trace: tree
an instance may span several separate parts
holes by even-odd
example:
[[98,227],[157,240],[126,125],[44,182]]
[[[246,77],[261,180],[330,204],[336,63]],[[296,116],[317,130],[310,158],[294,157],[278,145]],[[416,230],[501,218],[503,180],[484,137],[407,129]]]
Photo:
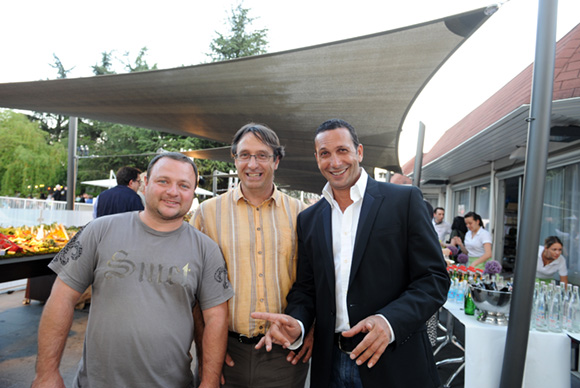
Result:
[[31,122],[25,115],[7,110],[0,111],[0,195],[13,195],[18,192],[28,194],[33,192],[35,186],[43,184],[47,187],[55,184],[64,182],[66,177],[67,153],[63,145],[59,143],[49,144],[47,140],[48,135],[41,129],[38,122]]
[[135,60],[134,64],[130,64],[128,51],[124,56],[128,59],[125,63],[125,68],[130,72],[136,72],[152,70],[157,70],[157,63],[150,67],[145,59],[144,59],[148,50],[147,47],[143,47],[140,51]]
[[69,73],[75,68],[73,67],[67,70],[64,66],[61,61],[57,55],[53,53],[53,57],[55,61],[52,65],[51,63],[50,66],[56,69],[58,74],[58,79],[62,79],[67,78],[68,74]]
[[93,72],[96,75],[104,75],[115,74],[115,71],[111,69],[113,64],[112,61],[112,51],[106,52],[107,51],[103,52],[102,53],[101,63],[100,65],[96,64],[97,65],[92,66]]
[[[60,143],[68,131],[68,118],[61,115],[49,113],[35,112],[30,118],[31,121],[39,122],[42,129],[49,134],[49,143]],[[53,53],[54,63],[49,65],[57,70],[57,79],[65,79],[74,68],[66,69],[58,56]]]
[[230,33],[226,36],[216,31],[217,36],[210,44],[211,53],[206,55],[212,58],[213,62],[244,57],[249,56],[267,53],[266,49],[268,42],[266,39],[268,29],[263,29],[252,32],[245,31],[255,19],[248,16],[250,10],[239,4],[236,8],[231,10],[231,15],[228,19],[230,26]]

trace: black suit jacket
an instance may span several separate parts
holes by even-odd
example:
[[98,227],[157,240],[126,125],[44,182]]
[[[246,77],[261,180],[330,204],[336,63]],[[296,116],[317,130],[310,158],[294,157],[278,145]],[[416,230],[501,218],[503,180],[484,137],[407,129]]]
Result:
[[[359,369],[364,388],[377,387],[439,387],[439,378],[434,363],[431,346],[426,333],[425,323],[445,301],[450,283],[441,249],[420,191],[414,187],[380,183],[369,177],[360,215],[354,249],[347,296],[348,315],[351,327],[368,316],[380,313],[387,318],[395,334],[395,341],[389,345],[376,365],[369,369],[365,364]],[[331,372],[334,330],[336,314],[334,261],[332,248],[331,207],[325,198],[298,215],[297,227],[299,250],[297,280],[289,294],[286,312],[304,323],[306,332],[316,318],[311,375],[311,387],[328,387]]]

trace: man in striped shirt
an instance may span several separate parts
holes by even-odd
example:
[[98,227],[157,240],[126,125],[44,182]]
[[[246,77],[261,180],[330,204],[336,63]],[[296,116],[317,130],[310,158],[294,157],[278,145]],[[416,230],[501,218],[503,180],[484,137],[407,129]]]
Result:
[[201,204],[191,221],[194,226],[218,243],[225,259],[231,284],[235,292],[234,297],[228,301],[229,317],[228,351],[223,372],[226,387],[257,387],[271,388],[304,387],[311,352],[312,332],[307,336],[305,343],[299,351],[291,353],[279,346],[271,352],[264,352],[254,349],[269,327],[268,321],[252,319],[249,314],[254,311],[282,313],[287,305],[286,297],[296,278],[297,249],[296,222],[297,215],[305,207],[303,203],[279,191],[274,184],[274,173],[284,155],[284,149],[274,131],[264,125],[251,123],[242,127],[233,137],[232,152],[240,181],[238,187],[218,197],[206,201]]

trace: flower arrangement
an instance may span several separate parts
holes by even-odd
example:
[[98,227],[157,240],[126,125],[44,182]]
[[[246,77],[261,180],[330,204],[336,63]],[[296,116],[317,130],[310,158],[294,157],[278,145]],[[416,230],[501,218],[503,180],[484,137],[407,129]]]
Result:
[[464,264],[468,263],[468,256],[464,253],[460,253],[457,257],[457,262],[460,263]]
[[484,274],[497,274],[501,273],[502,269],[502,268],[501,264],[497,261],[493,260],[488,260],[485,265]]
[[454,245],[448,245],[445,247],[451,251],[451,256],[457,256],[458,252],[458,248]]

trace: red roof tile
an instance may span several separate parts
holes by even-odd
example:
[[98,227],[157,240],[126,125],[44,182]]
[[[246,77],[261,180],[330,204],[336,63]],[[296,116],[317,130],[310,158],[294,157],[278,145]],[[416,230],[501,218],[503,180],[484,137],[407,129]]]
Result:
[[[533,74],[533,64],[526,67],[523,71],[487,100],[452,127],[446,131],[432,149],[423,155],[423,166],[443,155],[486,128],[522,105],[531,103],[531,86]],[[580,23],[558,42],[556,46],[555,77],[553,100],[565,99],[580,96]],[[402,166],[403,174],[413,173],[414,163],[414,157]]]

